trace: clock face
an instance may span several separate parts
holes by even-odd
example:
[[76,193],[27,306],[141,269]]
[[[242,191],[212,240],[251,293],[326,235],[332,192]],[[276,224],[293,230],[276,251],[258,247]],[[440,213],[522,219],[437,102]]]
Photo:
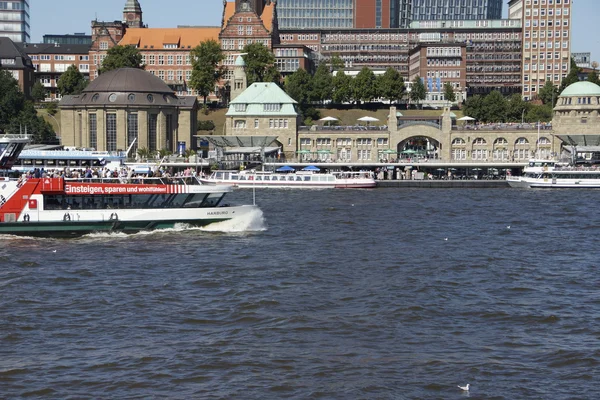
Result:
[[136,16],[132,13],[130,13],[127,15],[127,19],[129,20],[133,20],[135,17]]

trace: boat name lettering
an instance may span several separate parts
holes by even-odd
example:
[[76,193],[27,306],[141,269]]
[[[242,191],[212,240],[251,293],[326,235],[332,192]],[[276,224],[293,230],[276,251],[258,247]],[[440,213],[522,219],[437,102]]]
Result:
[[77,194],[124,194],[147,193],[167,193],[167,188],[163,186],[146,186],[142,187],[136,186],[82,186],[66,185],[65,190],[66,193]]
[[226,211],[211,211],[213,212],[208,212],[207,215],[226,215],[230,212]]

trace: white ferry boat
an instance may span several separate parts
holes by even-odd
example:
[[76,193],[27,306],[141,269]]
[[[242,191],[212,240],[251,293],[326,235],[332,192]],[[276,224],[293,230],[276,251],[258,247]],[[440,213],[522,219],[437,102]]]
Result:
[[569,165],[555,161],[543,160],[532,160],[526,168],[525,166],[523,176],[507,176],[507,182],[511,187],[524,188],[600,188],[600,166],[587,166]]
[[[85,178],[69,179],[62,177],[42,177],[37,178],[19,179],[4,177],[0,184],[0,234],[39,236],[43,235],[62,236],[78,235],[100,231],[133,233],[145,230],[171,228],[178,224],[197,227],[245,216],[259,208],[254,205],[229,206],[223,202],[224,196],[233,190],[231,186],[213,185],[203,185],[194,177],[172,178],[155,178],[129,177],[102,179]],[[14,163],[25,142],[0,136],[0,168],[8,168]]]
[[284,173],[248,170],[242,171],[234,171],[218,170],[213,172],[209,177],[200,179],[203,183],[216,184],[223,184],[230,185],[241,188],[298,188],[313,189],[336,188],[372,188],[376,187],[376,182],[371,171],[319,173],[312,171],[301,171]]

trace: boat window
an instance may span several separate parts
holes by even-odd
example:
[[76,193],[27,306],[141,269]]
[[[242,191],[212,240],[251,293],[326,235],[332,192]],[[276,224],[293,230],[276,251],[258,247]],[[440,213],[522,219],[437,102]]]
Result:
[[263,177],[259,175],[257,176],[256,177],[257,182],[258,181],[262,181],[262,179]]
[[238,180],[239,178],[239,176],[237,175],[232,175],[231,178],[233,180]]
[[216,207],[224,196],[224,193],[210,193],[205,199],[201,205],[201,207]]
[[296,181],[302,181],[302,177],[301,176],[297,176],[296,179]]
[[203,201],[207,194],[203,193],[196,193],[188,197],[183,205],[183,208],[196,208],[201,206]]
[[272,176],[271,179],[273,181],[277,181],[278,179],[278,177],[276,176]]
[[332,176],[328,176],[327,179],[327,181],[333,181],[336,179]]
[[246,180],[246,176],[240,175],[239,178],[239,180],[243,181],[241,180]]
[[294,176],[289,175],[291,176],[288,177],[288,181],[294,181]]
[[311,179],[311,177],[309,176],[305,176],[304,179],[304,181],[310,181]]
[[270,177],[269,176],[265,176],[264,179],[265,181],[269,181],[270,179]]
[[222,179],[223,177],[223,173],[221,172],[217,172],[215,177],[217,178],[215,179]]

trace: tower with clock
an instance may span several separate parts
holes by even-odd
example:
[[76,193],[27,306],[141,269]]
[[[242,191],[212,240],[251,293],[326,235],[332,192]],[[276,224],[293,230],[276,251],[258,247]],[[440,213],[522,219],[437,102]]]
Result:
[[142,17],[142,10],[138,0],[127,0],[123,12],[123,22],[130,28],[140,28],[144,27]]

